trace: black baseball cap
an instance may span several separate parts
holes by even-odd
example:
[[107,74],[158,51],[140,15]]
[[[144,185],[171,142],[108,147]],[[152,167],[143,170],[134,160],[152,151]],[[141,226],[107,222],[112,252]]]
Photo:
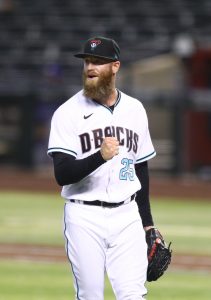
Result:
[[84,58],[88,56],[107,59],[107,60],[112,61],[118,61],[120,58],[120,49],[117,43],[112,39],[104,37],[94,37],[87,40],[84,45],[83,52],[75,54],[74,56],[78,58]]

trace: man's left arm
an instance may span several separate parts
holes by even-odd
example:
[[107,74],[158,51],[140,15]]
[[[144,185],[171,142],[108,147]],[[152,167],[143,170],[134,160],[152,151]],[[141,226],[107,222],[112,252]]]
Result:
[[154,225],[154,224],[151,212],[149,196],[149,178],[148,165],[147,161],[140,163],[135,166],[137,176],[141,182],[142,188],[137,192],[136,201],[138,205],[139,211],[142,221],[143,226],[146,232],[146,240],[148,248],[147,249],[148,262],[147,275],[147,281],[154,281],[161,277],[167,269],[171,261],[172,251],[170,248],[171,242],[168,246],[165,242],[162,236],[158,230]]
[[149,178],[148,163],[149,162],[145,161],[135,165],[135,168],[136,174],[138,178],[141,183],[141,188],[136,194],[136,201],[139,209],[139,213],[141,217],[144,229],[147,230],[154,226],[153,218],[151,213],[151,209],[149,195]]

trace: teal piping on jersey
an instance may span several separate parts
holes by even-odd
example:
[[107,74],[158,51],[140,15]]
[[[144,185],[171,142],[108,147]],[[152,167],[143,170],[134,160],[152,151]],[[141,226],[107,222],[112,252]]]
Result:
[[[114,107],[116,107],[120,101],[121,97],[121,93],[117,88],[117,94],[118,92],[116,103],[115,101]],[[98,104],[106,108],[107,109],[113,114],[113,110],[107,106],[103,104],[96,101],[96,100],[92,100],[94,101]]]
[[152,153],[144,157],[137,160],[136,163],[136,164],[150,159],[154,157],[156,154],[156,153],[154,150]]
[[69,256],[69,252],[71,248],[69,245],[69,243],[66,232],[67,232],[67,228],[66,215],[66,203],[64,206],[64,215],[63,213],[64,219],[64,236],[66,243],[66,247],[65,245],[67,257],[70,263],[73,275],[75,279],[76,284],[77,298],[75,298],[79,300],[79,286],[76,274],[71,260]]
[[77,153],[71,150],[63,148],[57,147],[52,147],[54,148],[49,148],[47,152],[48,155],[52,155],[52,152],[59,152],[68,153],[66,154],[74,155],[76,158],[77,154]]

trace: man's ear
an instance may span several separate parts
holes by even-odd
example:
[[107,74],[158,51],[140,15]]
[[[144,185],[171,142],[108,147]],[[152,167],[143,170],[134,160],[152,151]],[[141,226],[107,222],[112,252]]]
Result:
[[112,63],[112,66],[113,74],[116,74],[118,71],[120,67],[120,61],[116,61]]

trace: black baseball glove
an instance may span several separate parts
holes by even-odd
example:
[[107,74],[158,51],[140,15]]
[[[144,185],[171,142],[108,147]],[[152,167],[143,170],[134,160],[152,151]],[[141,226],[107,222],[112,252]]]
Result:
[[152,282],[150,281],[155,281],[160,277],[163,275],[163,274],[167,269],[171,261],[172,251],[170,248],[171,243],[169,243],[168,247],[159,231],[155,228],[152,228],[146,231],[146,240],[148,247],[147,256],[148,254],[148,262],[147,277],[147,281]]

